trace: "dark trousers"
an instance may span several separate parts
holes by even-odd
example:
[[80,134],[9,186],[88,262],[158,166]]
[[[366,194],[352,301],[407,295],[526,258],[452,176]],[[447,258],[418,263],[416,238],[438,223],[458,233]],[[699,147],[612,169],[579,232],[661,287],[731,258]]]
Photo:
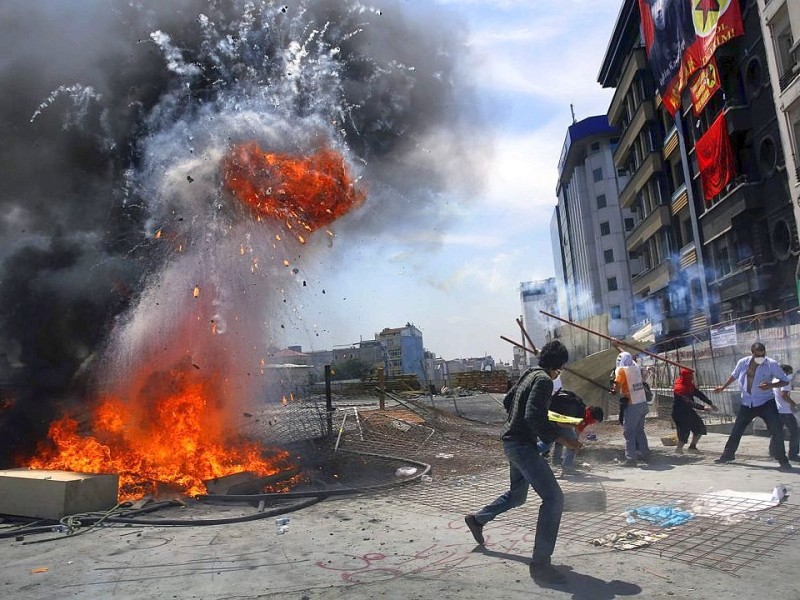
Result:
[[[798,424],[794,414],[788,413],[779,413],[779,417],[781,421],[781,427],[785,426],[788,430],[789,434],[789,447],[788,454],[789,458],[794,459],[798,458],[798,453],[800,450],[800,441]],[[776,457],[777,443],[774,437],[771,438],[769,450],[771,456]]]
[[517,442],[505,440],[504,449],[510,465],[510,489],[490,504],[474,514],[476,519],[481,524],[485,524],[504,512],[524,504],[527,498],[528,488],[532,487],[542,500],[539,510],[532,559],[535,564],[548,564],[555,546],[563,510],[563,493],[552,471],[544,458],[540,456],[534,443]]
[[737,450],[742,436],[746,428],[756,417],[760,417],[765,423],[769,432],[776,444],[774,456],[780,464],[788,463],[784,447],[783,428],[783,423],[780,418],[775,401],[769,401],[760,406],[754,407],[741,406],[738,412],[722,456],[733,459]]

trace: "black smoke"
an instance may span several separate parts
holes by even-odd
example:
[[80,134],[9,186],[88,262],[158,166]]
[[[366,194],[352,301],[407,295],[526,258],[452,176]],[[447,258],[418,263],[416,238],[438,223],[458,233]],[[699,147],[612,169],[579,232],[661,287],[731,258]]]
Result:
[[[465,180],[449,166],[458,163],[465,173],[471,172],[466,132],[477,125],[464,75],[463,25],[452,15],[433,12],[413,16],[396,1],[368,6],[354,0],[295,3],[184,0],[119,2],[111,0],[85,0],[81,2],[7,0],[0,5],[0,230],[3,240],[0,258],[0,351],[8,360],[2,383],[15,402],[0,413],[0,467],[9,465],[15,456],[30,453],[57,412],[90,398],[101,354],[121,317],[132,307],[168,259],[154,243],[151,222],[155,210],[143,168],[154,163],[152,141],[162,132],[211,114],[235,113],[240,107],[304,119],[316,119],[338,133],[340,143],[359,166],[371,199],[351,223],[352,227],[412,226],[415,214],[441,220],[434,201],[454,179]],[[446,140],[449,162],[440,166],[424,145],[437,138]],[[317,69],[298,73],[286,56],[293,52]]]

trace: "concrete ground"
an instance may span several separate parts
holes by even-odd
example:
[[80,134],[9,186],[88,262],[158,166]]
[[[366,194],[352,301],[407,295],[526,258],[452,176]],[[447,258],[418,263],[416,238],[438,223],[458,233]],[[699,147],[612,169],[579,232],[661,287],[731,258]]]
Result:
[[[584,475],[563,479],[567,507],[553,561],[569,571],[566,585],[541,587],[529,578],[527,564],[531,551],[537,504],[534,493],[527,504],[502,516],[486,527],[487,547],[476,546],[464,524],[463,513],[480,507],[505,490],[508,477],[502,452],[488,441],[497,429],[497,403],[491,395],[451,400],[434,398],[435,407],[450,418],[446,432],[430,440],[432,478],[383,491],[328,499],[289,514],[288,531],[279,535],[274,518],[224,525],[186,527],[110,526],[69,537],[57,533],[0,540],[0,597],[40,599],[68,596],[83,598],[199,598],[203,599],[282,598],[454,598],[465,599],[538,597],[592,600],[632,597],[650,599],[755,598],[800,598],[800,582],[793,576],[800,556],[800,505],[800,471],[782,474],[766,456],[767,437],[745,436],[734,464],[714,465],[727,437],[724,433],[712,433],[701,441],[702,454],[679,456],[659,442],[670,431],[668,422],[651,420],[647,427],[654,453],[650,464],[637,468],[620,467],[621,429],[610,422],[598,429],[598,441],[589,443],[577,462],[586,464]],[[628,524],[626,509],[649,504],[671,504],[688,509],[708,490],[770,493],[777,484],[786,484],[790,494],[781,506],[722,518],[700,517],[667,531],[640,520]],[[252,507],[210,506],[191,501],[185,506],[159,510],[158,518],[218,518],[254,514]],[[617,533],[644,529],[668,536],[643,548],[623,551],[591,544],[591,540]],[[485,440],[488,455],[478,471],[464,467],[458,453],[476,450],[475,440]],[[454,429],[463,420],[464,431]]]

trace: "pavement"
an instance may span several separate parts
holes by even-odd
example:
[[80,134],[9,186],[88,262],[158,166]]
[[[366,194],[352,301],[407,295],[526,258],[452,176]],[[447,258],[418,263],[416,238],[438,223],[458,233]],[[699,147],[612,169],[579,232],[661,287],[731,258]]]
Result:
[[[745,436],[734,464],[714,465],[728,436],[713,432],[700,441],[700,455],[680,455],[660,444],[660,435],[669,433],[669,422],[650,420],[647,427],[654,456],[639,468],[621,467],[621,427],[610,422],[598,427],[598,438],[578,457],[585,473],[561,480],[567,507],[553,561],[567,573],[567,584],[542,586],[530,579],[528,569],[538,502],[533,492],[526,505],[505,514],[485,527],[486,547],[477,547],[463,521],[464,514],[494,499],[507,485],[507,467],[498,445],[492,443],[498,417],[496,397],[485,394],[456,400],[435,398],[432,405],[449,419],[442,432],[415,450],[419,454],[429,447],[434,468],[429,478],[379,491],[328,498],[287,514],[289,525],[281,534],[273,516],[247,522],[200,526],[106,526],[68,537],[58,532],[0,540],[0,598],[46,599],[65,596],[84,598],[314,599],[319,598],[450,598],[469,599],[530,597],[593,600],[633,597],[648,599],[757,598],[800,598],[800,584],[793,575],[800,552],[800,498],[800,471],[782,474],[767,457],[768,437]],[[771,493],[778,484],[786,486],[789,496],[778,506],[756,510],[735,509],[720,517],[697,517],[674,528],[661,528],[631,515],[629,509],[649,505],[696,509],[712,491]],[[167,508],[153,514],[153,518],[178,519],[253,518],[255,509],[247,506],[215,506],[188,500],[184,506]],[[592,543],[633,532],[667,536],[639,548],[621,550]],[[486,446],[487,457],[478,470],[465,467],[458,453]]]

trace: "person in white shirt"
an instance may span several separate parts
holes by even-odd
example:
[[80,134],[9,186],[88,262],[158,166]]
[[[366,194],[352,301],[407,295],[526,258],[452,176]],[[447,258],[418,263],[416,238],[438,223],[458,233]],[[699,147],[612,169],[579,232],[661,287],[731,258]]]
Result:
[[[791,388],[791,383],[778,388],[773,389],[774,397],[782,424],[789,431],[789,442],[788,459],[792,461],[800,461],[800,456],[798,453],[800,449],[800,439],[797,420],[794,413],[797,409],[798,404],[793,401],[790,396]],[[780,454],[777,450],[777,440],[772,436],[770,443],[769,451],[771,457],[776,457]],[[793,366],[784,364],[780,367],[786,375],[790,377],[793,373]]]
[[733,461],[742,436],[748,425],[758,416],[764,421],[771,436],[777,440],[774,448],[780,471],[795,472],[787,458],[783,442],[783,424],[779,416],[772,390],[789,385],[789,379],[782,370],[778,362],[766,356],[766,349],[763,343],[757,342],[751,345],[751,354],[739,360],[729,378],[722,384],[713,389],[715,393],[719,393],[736,380],[739,384],[742,400],[731,432],[722,454],[714,463],[725,463]]

